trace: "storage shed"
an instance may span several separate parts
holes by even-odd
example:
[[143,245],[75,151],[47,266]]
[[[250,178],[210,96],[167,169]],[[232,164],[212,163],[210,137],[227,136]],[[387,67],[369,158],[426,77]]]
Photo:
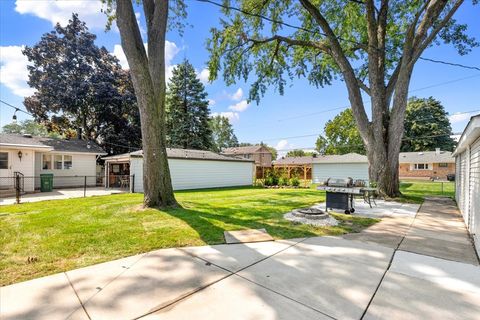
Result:
[[368,181],[369,177],[368,170],[368,160],[366,156],[355,153],[349,153],[342,155],[322,155],[312,158],[312,179],[313,183],[321,183],[330,178],[343,178],[350,177],[355,180],[363,180]]
[[[167,148],[168,161],[174,190],[195,189],[252,185],[253,181],[254,167],[254,161],[237,157],[222,155],[208,151],[199,150],[177,149],[171,149]],[[134,152],[106,157],[104,158],[106,167],[106,187],[129,187],[135,192],[143,192],[143,150]]]
[[456,160],[456,201],[469,231],[472,235],[478,252],[480,248],[480,114],[471,118],[467,126],[459,140],[457,147],[453,154]]

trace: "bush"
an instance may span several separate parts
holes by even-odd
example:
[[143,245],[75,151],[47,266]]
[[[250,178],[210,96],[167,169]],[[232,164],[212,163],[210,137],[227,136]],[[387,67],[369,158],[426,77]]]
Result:
[[300,184],[300,179],[299,181],[298,177],[292,177],[289,182],[291,186],[298,187]]
[[274,171],[276,170],[269,170],[266,172],[264,185],[267,186],[273,186],[278,185],[279,179],[278,173]]
[[289,180],[288,177],[282,176],[281,176],[278,181],[278,185],[281,186],[287,186],[289,184]]

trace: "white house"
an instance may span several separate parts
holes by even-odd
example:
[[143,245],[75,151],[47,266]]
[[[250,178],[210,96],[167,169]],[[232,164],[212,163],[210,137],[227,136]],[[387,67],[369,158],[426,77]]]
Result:
[[312,158],[312,183],[321,183],[325,181],[329,178],[343,178],[350,177],[355,180],[363,180],[368,181],[369,177],[368,168],[368,160],[366,156],[355,153],[350,153],[342,155],[321,155]]
[[13,189],[14,185],[14,177],[18,172],[23,178],[25,192],[32,192],[40,187],[40,175],[46,173],[53,174],[54,178],[54,187],[65,187],[83,185],[83,177],[87,176],[90,177],[87,184],[96,185],[96,161],[99,156],[107,154],[95,143],[78,139],[64,140],[42,137],[37,137],[29,135],[9,134],[0,134],[0,189]]
[[[209,151],[181,149],[167,149],[167,153],[172,182],[174,190],[191,189],[209,188],[252,185],[254,172],[254,160],[218,154]],[[112,156],[104,157],[106,169],[106,187],[121,187],[123,183],[131,184],[131,189],[135,192],[143,192],[143,151],[139,151]]]
[[457,147],[453,154],[456,160],[456,198],[457,204],[464,218],[466,225],[473,237],[477,249],[480,254],[480,114],[471,118],[467,126],[459,140]]

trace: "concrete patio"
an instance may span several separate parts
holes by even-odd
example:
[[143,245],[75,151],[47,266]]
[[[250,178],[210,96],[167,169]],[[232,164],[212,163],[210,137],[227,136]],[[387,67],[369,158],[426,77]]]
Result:
[[[88,197],[93,196],[101,196],[122,193],[126,192],[129,190],[119,189],[107,189],[103,187],[88,187],[84,193],[84,188],[77,188],[55,189],[51,192],[46,192],[28,193],[21,196],[21,203],[35,202],[51,200],[56,200],[74,198],[79,198],[84,197],[84,195]],[[16,197],[8,197],[6,198],[0,198],[0,205],[10,205],[16,203]]]
[[272,319],[477,319],[480,312],[480,270],[478,259],[462,220],[452,201],[447,199],[430,199],[425,202],[416,216],[406,215],[392,216],[358,234],[350,234],[343,237],[317,237],[266,242],[207,246],[160,250],[16,284],[0,288],[0,319]]

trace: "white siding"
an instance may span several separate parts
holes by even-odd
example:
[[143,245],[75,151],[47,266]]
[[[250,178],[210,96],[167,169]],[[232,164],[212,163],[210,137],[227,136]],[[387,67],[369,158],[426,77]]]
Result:
[[469,179],[470,183],[470,204],[469,215],[470,219],[469,224],[471,234],[473,235],[477,242],[480,241],[480,174],[480,137],[477,141],[472,144],[470,151],[470,175]]
[[[7,149],[2,147],[0,151],[9,153],[9,164],[8,162],[9,169],[5,170],[0,170],[0,177],[2,177],[0,180],[0,185],[9,186],[13,186],[14,181],[13,176],[14,172],[18,172],[22,173],[25,177],[24,182],[24,189],[26,192],[30,192],[34,190],[34,169],[35,151],[28,149]],[[18,155],[19,150],[22,152],[22,156],[21,161]],[[12,179],[8,178],[5,177],[12,177]]]
[[324,181],[329,178],[343,178],[350,177],[355,180],[359,179],[364,180],[369,180],[368,171],[368,163],[314,163],[312,170],[312,177],[313,183],[320,183]]
[[[84,177],[87,176],[87,186],[96,186],[96,154],[77,154],[57,152],[56,153],[50,152],[45,154],[54,155],[72,155],[72,168],[67,170],[42,170],[42,160],[41,158],[43,153],[37,152],[35,159],[35,176],[38,177],[42,174],[47,173],[54,173],[54,188],[61,187],[69,187],[84,186]],[[35,188],[40,188],[40,179],[36,179],[35,184]]]
[[[224,161],[184,159],[169,159],[169,164],[172,180],[174,190],[209,188],[252,185],[253,179],[253,163],[247,162]],[[132,158],[130,164],[130,172],[135,175],[134,192],[143,192],[143,158]]]

